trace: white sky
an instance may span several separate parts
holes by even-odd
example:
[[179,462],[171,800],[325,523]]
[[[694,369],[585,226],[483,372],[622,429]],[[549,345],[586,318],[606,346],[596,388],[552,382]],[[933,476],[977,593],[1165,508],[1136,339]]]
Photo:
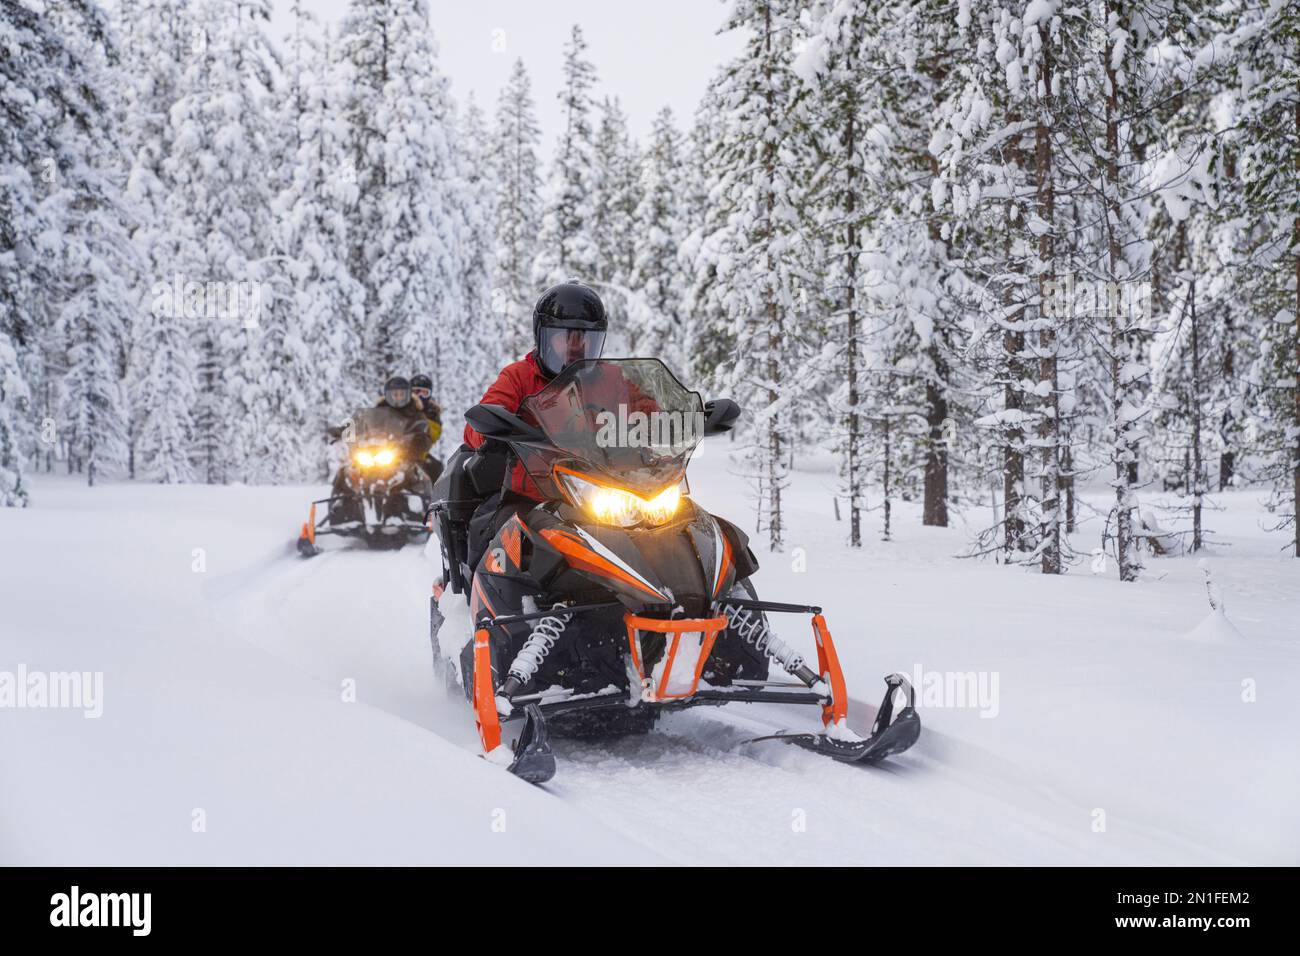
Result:
[[[573,23],[581,24],[588,44],[587,56],[597,69],[596,97],[617,96],[629,118],[633,135],[645,143],[655,115],[665,104],[673,109],[679,130],[688,128],[696,106],[718,64],[741,51],[740,36],[716,34],[727,10],[722,0],[458,0],[429,0],[431,19],[439,45],[441,70],[450,78],[453,95],[463,106],[470,92],[490,118],[514,60],[521,56],[530,75],[547,158],[561,121],[557,95],[561,87],[562,51]],[[348,5],[347,0],[304,0],[319,20],[338,26]],[[273,0],[273,39],[280,42],[292,26],[289,0]]]

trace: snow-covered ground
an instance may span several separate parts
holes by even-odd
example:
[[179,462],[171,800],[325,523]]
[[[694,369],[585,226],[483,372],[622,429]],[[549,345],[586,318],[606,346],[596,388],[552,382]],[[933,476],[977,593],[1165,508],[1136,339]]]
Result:
[[[961,557],[968,530],[922,528],[910,505],[895,508],[895,542],[878,541],[879,514],[868,515],[868,545],[851,554],[832,512],[830,474],[799,473],[791,490],[788,554],[760,556],[763,597],[824,604],[855,699],[849,720],[866,731],[889,670],[920,677],[923,738],[910,752],[875,768],[847,767],[779,744],[735,748],[757,730],[813,727],[813,709],[737,706],[673,715],[650,737],[599,744],[558,741],[559,775],[544,788],[530,787],[480,759],[469,709],[435,688],[430,669],[428,597],[437,562],[430,547],[381,554],[334,543],[330,552],[303,562],[291,548],[314,488],[166,487],[122,483],[87,489],[69,478],[36,479],[33,508],[0,512],[0,673],[102,672],[101,716],[74,709],[0,708],[0,864],[284,863],[1116,863],[1300,863],[1300,562],[1286,556],[1254,492],[1223,494],[1207,523],[1219,533],[1208,565],[1226,601],[1227,621],[1211,616],[1202,572],[1193,558],[1150,560],[1143,582],[1128,586],[1084,561],[1059,579]],[[749,507],[720,447],[692,466],[693,493],[707,506],[750,526]],[[981,700],[925,700],[930,682],[969,674]],[[1097,519],[1082,527],[1074,545],[1085,554],[1099,542]],[[812,649],[804,623],[787,617],[781,634]]]

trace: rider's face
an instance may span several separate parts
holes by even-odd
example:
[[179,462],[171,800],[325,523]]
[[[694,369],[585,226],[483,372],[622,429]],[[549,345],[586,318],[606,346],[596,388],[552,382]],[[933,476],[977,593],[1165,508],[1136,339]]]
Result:
[[560,371],[574,362],[601,357],[605,332],[579,329],[553,328],[544,330],[542,341],[542,357],[546,366],[550,369]]

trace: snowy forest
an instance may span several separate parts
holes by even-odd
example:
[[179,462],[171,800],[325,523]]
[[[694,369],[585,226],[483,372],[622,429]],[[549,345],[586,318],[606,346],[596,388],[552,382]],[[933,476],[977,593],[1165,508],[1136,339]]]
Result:
[[742,0],[702,6],[698,29],[739,31],[744,52],[720,66],[692,117],[662,111],[644,142],[596,68],[600,56],[575,24],[564,51],[563,123],[547,156],[525,61],[494,104],[458,102],[439,64],[437,11],[423,0],[353,0],[339,24],[320,24],[295,0],[291,35],[271,36],[269,0],[0,0],[0,505],[39,507],[28,476],[53,470],[97,482],[302,483],[323,480],[330,466],[323,430],[375,396],[387,375],[428,372],[447,415],[442,455],[458,442],[460,418],[502,366],[531,348],[531,305],[546,285],[575,275],[601,292],[618,335],[607,354],[660,356],[690,388],[735,399],[747,410],[734,444],[737,477],[751,492],[756,543],[777,552],[788,543],[781,496],[803,458],[832,459],[846,544],[890,534],[890,502],[920,501],[924,524],[946,526],[958,510],[977,528],[970,552],[1059,574],[1077,560],[1069,545],[1084,484],[1114,489],[1102,539],[1126,581],[1138,578],[1149,536],[1139,504],[1146,490],[1177,494],[1191,520],[1190,550],[1202,547],[1216,491],[1249,486],[1268,498],[1279,549],[1300,547],[1300,5],[1293,0]]

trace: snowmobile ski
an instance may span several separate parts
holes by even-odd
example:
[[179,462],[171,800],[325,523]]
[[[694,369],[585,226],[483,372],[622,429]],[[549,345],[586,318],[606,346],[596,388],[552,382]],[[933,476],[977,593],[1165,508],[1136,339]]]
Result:
[[[921,722],[914,706],[914,689],[903,675],[895,673],[886,678],[888,689],[877,712],[870,736],[864,739],[846,739],[829,734],[799,733],[784,732],[750,739],[743,743],[774,741],[792,744],[844,763],[873,763],[908,749],[920,738]],[[908,702],[897,715],[893,716],[893,698],[895,691],[901,688],[905,690]]]
[[556,771],[556,761],[550,745],[544,717],[536,703],[529,703],[525,708],[525,722],[514,748],[514,757],[507,769],[513,774],[533,784],[541,784],[551,779]]

